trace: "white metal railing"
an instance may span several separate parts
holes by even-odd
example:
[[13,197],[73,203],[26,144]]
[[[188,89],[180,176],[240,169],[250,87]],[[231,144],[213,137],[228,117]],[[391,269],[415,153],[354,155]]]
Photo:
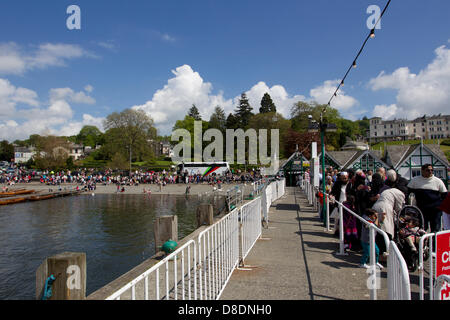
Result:
[[199,273],[199,299],[204,300],[219,299],[221,294],[239,261],[239,224],[238,220],[239,216],[239,209],[235,209],[220,220],[212,225],[207,229],[201,232],[198,237]]
[[244,185],[237,185],[227,190],[226,195],[226,201],[228,206],[228,210],[229,212],[235,209],[238,205],[242,203],[244,199]]
[[277,199],[281,198],[285,193],[285,179],[281,179],[276,182],[277,184]]
[[[262,227],[263,197],[259,197],[240,207],[236,208],[199,234],[197,240],[190,240],[162,260],[106,298],[108,300],[119,300],[123,299],[140,300],[161,300],[195,299],[206,300],[219,299],[234,270],[246,257],[262,233]],[[272,199],[272,192],[270,192],[269,205],[278,198]],[[276,182],[272,182],[269,187],[276,186]],[[241,197],[239,192],[233,194]]]
[[[434,291],[435,292],[434,296],[434,300],[441,300],[441,291],[443,288],[444,286],[445,290],[447,287],[450,287],[450,275],[448,275],[442,274],[444,275],[440,275],[436,280]],[[450,293],[448,296],[444,296],[444,297],[442,300],[450,300]]]
[[411,300],[411,295],[409,274],[407,265],[401,253],[394,242],[392,240],[389,247],[389,258],[387,262],[388,292],[388,300]]
[[264,188],[264,181],[265,180],[261,179],[256,181],[253,183],[253,190],[255,195],[260,195]]
[[247,203],[240,208],[240,213],[239,218],[240,222],[241,256],[240,258],[242,265],[245,258],[248,254],[253,246],[260,237],[262,232],[261,221],[261,197],[258,198],[251,201],[252,202]]
[[182,246],[114,293],[105,299],[108,300],[119,300],[123,299],[140,300],[158,300],[163,299],[167,300],[190,299],[197,299],[197,258],[195,241],[191,240]]
[[436,233],[430,233],[422,236],[419,241],[419,263],[418,267],[419,273],[419,290],[420,300],[424,300],[424,281],[425,275],[424,252],[424,247],[426,241],[428,243],[429,265],[429,299],[433,301],[434,294],[433,296],[434,282],[434,265],[435,255],[431,252],[433,252],[433,240]]
[[267,224],[269,219],[268,216],[269,210],[273,202],[277,200],[285,194],[285,178],[280,179],[282,180],[274,181],[266,185],[262,192],[262,211],[263,219]]
[[[382,234],[387,250],[389,249],[390,242],[388,234],[373,224],[367,221],[351,210],[343,205],[343,203],[331,198],[329,194],[325,194],[323,203],[326,207],[326,217],[324,217],[326,222],[327,230],[329,230],[329,206],[330,202],[336,203],[338,207],[339,217],[339,250],[338,255],[346,255],[345,248],[343,221],[344,210],[362,222],[362,224],[369,228],[370,260],[370,269],[375,271],[376,265],[376,256],[375,245],[376,247],[375,237],[376,233]],[[303,188],[306,194],[309,204],[314,206],[314,211],[322,209],[316,196],[316,192],[322,192],[317,188],[316,188],[308,181],[304,179],[303,182]],[[378,286],[371,286],[370,297],[372,300],[376,300]]]
[[425,283],[424,282],[425,274],[425,270],[424,255],[425,251],[424,247],[426,242],[428,245],[427,251],[428,249],[429,269],[428,267],[429,300],[435,299],[436,294],[435,290],[437,278],[436,280],[435,278],[437,270],[435,270],[436,264],[436,249],[434,249],[436,242],[436,237],[437,235],[450,233],[450,229],[446,231],[442,231],[435,233],[429,233],[424,235],[420,238],[419,245],[419,264],[418,268],[419,272],[419,288],[420,300],[424,300]]

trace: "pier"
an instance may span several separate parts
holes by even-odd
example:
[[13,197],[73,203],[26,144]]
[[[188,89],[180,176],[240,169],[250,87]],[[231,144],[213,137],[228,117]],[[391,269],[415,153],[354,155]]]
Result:
[[[305,191],[298,187],[284,187],[285,179],[271,182],[253,199],[247,198],[237,204],[235,210],[198,222],[199,227],[192,233],[179,241],[176,250],[168,255],[160,251],[128,272],[86,297],[87,300],[367,300],[371,299],[384,300],[394,297],[401,286],[393,289],[391,283],[396,280],[389,262],[377,273],[375,283],[368,269],[358,267],[361,252],[348,251],[343,255],[340,251],[340,239],[319,220],[317,205],[310,202]],[[411,299],[419,299],[419,272],[409,274]],[[397,259],[390,249],[388,259]]]
[[[78,195],[83,192],[80,190],[76,190],[46,191],[41,190],[36,192],[33,190],[26,190],[29,192],[23,193],[19,192],[19,194],[15,195],[10,195],[2,197],[0,197],[0,205],[8,205],[30,201],[37,201],[50,199],[58,197],[63,197],[67,196]],[[0,195],[1,196],[1,192]]]

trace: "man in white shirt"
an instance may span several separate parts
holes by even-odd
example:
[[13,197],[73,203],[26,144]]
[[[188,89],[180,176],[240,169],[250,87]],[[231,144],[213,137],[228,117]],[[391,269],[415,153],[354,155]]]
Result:
[[445,185],[442,180],[433,175],[433,168],[431,164],[424,164],[421,168],[421,176],[417,176],[409,182],[408,187],[415,195],[417,203],[417,205],[422,212],[425,222],[424,230],[427,230],[429,223],[431,232],[437,232],[441,230],[441,222],[442,212],[439,208],[440,205],[447,192]]

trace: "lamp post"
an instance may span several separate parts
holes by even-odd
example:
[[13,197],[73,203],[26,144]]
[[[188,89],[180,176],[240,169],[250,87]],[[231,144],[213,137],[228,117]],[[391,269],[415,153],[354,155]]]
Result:
[[326,208],[325,203],[326,199],[325,194],[326,194],[325,173],[325,144],[324,140],[325,132],[336,132],[337,128],[336,124],[332,123],[326,123],[323,118],[323,115],[326,111],[325,107],[321,112],[319,122],[312,120],[312,116],[308,116],[310,120],[308,131],[311,132],[320,132],[321,146],[321,158],[322,180],[322,193],[323,197],[322,206],[321,210],[323,211],[321,215],[324,220],[324,225],[328,227],[327,223],[328,219],[325,219],[326,212]]

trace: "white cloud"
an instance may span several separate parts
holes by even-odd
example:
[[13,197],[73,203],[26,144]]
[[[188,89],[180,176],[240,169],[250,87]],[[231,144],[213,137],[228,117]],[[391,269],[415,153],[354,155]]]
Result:
[[[70,101],[75,103],[86,104],[95,104],[95,99],[87,95],[83,92],[82,91],[78,92],[76,92],[70,88],[56,88],[50,90],[50,101],[52,102],[60,100],[65,100]],[[93,87],[89,88],[90,89]]]
[[7,119],[12,117],[16,111],[17,104],[22,104],[35,107],[39,105],[38,99],[36,92],[25,88],[18,87],[18,88],[13,85],[6,79],[0,78],[0,120]]
[[211,83],[205,82],[197,71],[195,73],[189,65],[184,65],[172,70],[174,77],[168,80],[167,84],[161,89],[156,91],[151,99],[142,105],[133,106],[134,109],[142,109],[155,120],[155,124],[160,131],[166,133],[170,132],[176,120],[183,119],[189,109],[194,103],[204,119],[208,119],[215,106],[219,105],[226,110],[232,109],[232,101],[225,99],[221,93],[215,95],[211,93],[212,89]]
[[[320,104],[327,104],[335,92],[337,87],[340,82],[339,80],[326,80],[322,85],[317,87],[310,90],[311,99],[315,101]],[[337,94],[333,99],[331,103],[331,107],[335,108],[339,111],[347,111],[351,108],[359,105],[358,101],[354,98],[345,94],[345,92],[341,87]]]
[[[152,117],[158,130],[162,134],[169,134],[176,120],[183,119],[192,104],[196,105],[203,119],[208,120],[216,105],[218,105],[222,107],[227,115],[234,112],[238,105],[240,95],[236,96],[232,99],[226,99],[222,91],[217,94],[212,94],[212,84],[203,80],[203,78],[188,65],[184,65],[177,68],[173,71],[174,77],[168,80],[167,84],[153,95],[152,99],[141,105],[136,105],[131,108],[140,109],[146,111],[148,115]],[[266,92],[270,95],[276,106],[279,113],[286,117],[290,116],[291,109],[294,103],[303,100],[315,100],[320,103],[324,103],[324,98],[326,94],[330,97],[334,91],[331,87],[337,82],[333,81],[325,81],[323,85],[311,90],[311,97],[307,99],[304,95],[298,94],[290,95],[282,85],[274,85],[270,88],[265,82],[261,81],[245,92],[253,109],[253,113],[258,113],[262,97]],[[354,98],[346,95],[339,95],[335,101],[337,109],[348,110],[359,103]]]
[[23,50],[20,46],[13,42],[0,44],[0,74],[22,74],[28,70],[37,69],[44,69],[48,67],[61,66],[66,66],[66,61],[73,59],[85,57],[89,57],[92,58],[96,56],[77,45],[65,44],[57,44],[47,43],[39,45],[37,49],[30,53]]
[[[270,88],[268,86],[265,82],[260,81],[255,85],[248,91],[246,93],[250,104],[253,108],[253,113],[258,113],[261,106],[261,100],[265,93],[269,94],[277,108],[277,112],[281,114],[285,117],[289,117],[291,110],[293,104],[301,100],[305,101],[305,96],[299,95],[290,96],[282,85],[275,85]],[[234,98],[234,105],[237,107],[240,96]]]
[[18,139],[26,139],[32,134],[74,135],[78,133],[84,125],[94,125],[103,130],[102,122],[104,118],[98,118],[88,114],[83,114],[82,119],[77,121],[75,118],[76,113],[72,108],[69,102],[93,104],[96,101],[91,97],[87,96],[84,92],[76,92],[70,88],[63,88],[51,89],[49,92],[49,102],[47,106],[40,107],[36,92],[26,88],[18,88],[11,84],[8,80],[0,78],[0,136],[4,139],[11,141]]
[[[369,84],[373,91],[385,89],[397,90],[396,103],[387,108],[379,105],[372,113],[383,117],[398,118],[407,118],[411,119],[424,114],[429,114],[448,113],[450,102],[450,50],[443,45],[435,50],[435,58],[429,65],[417,74],[412,73],[409,68],[405,67],[399,68],[389,75],[383,71],[377,77],[370,80]],[[388,112],[384,115],[379,111],[384,109]]]
[[92,85],[86,85],[84,88],[86,92],[91,93],[92,93],[93,89],[94,89]]

